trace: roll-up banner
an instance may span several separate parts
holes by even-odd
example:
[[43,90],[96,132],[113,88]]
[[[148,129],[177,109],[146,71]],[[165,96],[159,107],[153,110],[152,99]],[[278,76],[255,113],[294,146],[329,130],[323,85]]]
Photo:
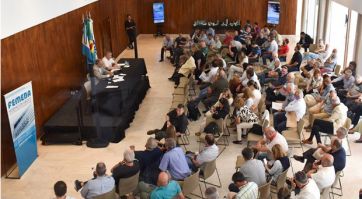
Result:
[[32,83],[28,82],[22,86],[4,95],[11,131],[17,163],[16,168],[11,171],[13,173],[17,173],[7,177],[20,178],[26,171],[34,161],[37,157],[37,151],[36,132],[35,119],[33,98]]

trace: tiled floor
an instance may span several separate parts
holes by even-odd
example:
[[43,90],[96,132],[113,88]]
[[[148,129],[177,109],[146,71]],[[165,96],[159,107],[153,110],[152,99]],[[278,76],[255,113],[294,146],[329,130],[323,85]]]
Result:
[[[81,179],[85,180],[91,177],[92,169],[98,161],[104,161],[109,169],[115,164],[122,159],[123,150],[131,145],[135,145],[137,149],[143,149],[147,138],[146,131],[150,129],[160,127],[163,123],[165,116],[170,107],[172,98],[173,84],[166,79],[172,74],[174,68],[166,61],[162,63],[158,63],[160,47],[162,42],[161,38],[156,39],[149,35],[141,35],[139,38],[139,56],[145,58],[150,79],[151,88],[146,97],[141,105],[131,126],[126,132],[126,138],[118,144],[110,144],[109,147],[102,149],[92,149],[85,146],[60,145],[46,146],[38,145],[39,157],[20,180],[12,180],[2,178],[2,198],[9,199],[31,198],[34,199],[48,199],[53,197],[53,184],[58,180],[64,180],[68,185],[68,194],[77,198],[81,198],[80,194],[73,189],[73,183],[75,179]],[[342,198],[350,199],[357,198],[358,191],[362,186],[362,173],[361,169],[362,163],[362,145],[353,143],[353,140],[357,139],[358,133],[348,137],[351,141],[352,155],[347,158],[347,165],[342,180],[344,196]],[[227,187],[235,170],[234,167],[237,156],[244,146],[230,144],[217,160],[217,164],[223,187],[218,190],[222,196],[226,194]],[[187,146],[189,150],[198,150],[198,144],[196,143],[194,133],[199,129],[200,121],[196,122],[192,122],[189,127],[192,133],[191,140],[191,146]],[[125,50],[121,57],[133,57],[133,51],[129,50]],[[302,168],[302,164],[293,160],[294,171]],[[301,149],[294,149],[293,153],[300,153]],[[216,183],[216,178],[214,175],[210,180]],[[235,140],[235,134],[232,134],[230,139]],[[291,170],[287,176],[292,176]]]

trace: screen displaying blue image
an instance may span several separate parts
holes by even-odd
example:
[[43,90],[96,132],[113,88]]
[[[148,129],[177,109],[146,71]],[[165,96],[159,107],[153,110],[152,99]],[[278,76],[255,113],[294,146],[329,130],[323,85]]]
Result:
[[153,17],[154,23],[164,23],[164,3],[160,2],[162,3],[153,3]]
[[267,23],[270,24],[279,24],[280,10],[280,2],[270,1],[268,3]]

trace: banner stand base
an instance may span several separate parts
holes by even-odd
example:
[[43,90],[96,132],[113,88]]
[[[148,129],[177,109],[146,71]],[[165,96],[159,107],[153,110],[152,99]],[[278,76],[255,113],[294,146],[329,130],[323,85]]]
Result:
[[18,166],[17,165],[17,164],[13,165],[9,170],[9,171],[6,172],[6,174],[5,178],[10,179],[20,179],[19,170]]

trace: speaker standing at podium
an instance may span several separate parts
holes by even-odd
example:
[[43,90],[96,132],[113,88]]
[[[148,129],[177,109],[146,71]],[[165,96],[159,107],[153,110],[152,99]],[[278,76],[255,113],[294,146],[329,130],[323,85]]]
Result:
[[135,35],[136,37],[135,30],[136,27],[134,26],[136,25],[134,21],[131,16],[132,15],[127,15],[127,20],[125,22],[125,29],[127,33],[129,40],[128,48],[133,49],[133,43],[135,40]]

